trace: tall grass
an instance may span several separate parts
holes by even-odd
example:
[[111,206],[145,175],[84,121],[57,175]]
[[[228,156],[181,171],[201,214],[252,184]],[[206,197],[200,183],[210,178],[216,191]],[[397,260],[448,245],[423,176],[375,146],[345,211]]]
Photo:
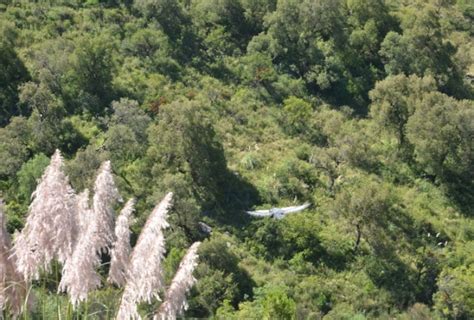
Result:
[[116,240],[111,252],[111,261],[108,282],[113,283],[120,287],[125,285],[127,278],[127,273],[129,269],[130,263],[129,257],[132,249],[130,243],[130,231],[129,227],[130,223],[130,218],[134,210],[135,200],[133,198],[129,200],[121,211],[116,223],[115,232]]
[[[31,318],[83,319],[96,318],[141,319],[138,306],[141,302],[153,303],[165,289],[162,264],[165,254],[165,240],[163,230],[168,227],[167,216],[172,204],[173,194],[169,193],[151,212],[134,248],[130,246],[130,222],[136,200],[131,199],[126,203],[116,221],[114,207],[121,198],[113,178],[110,161],[104,162],[99,170],[95,183],[92,204],[88,190],[76,195],[63,171],[63,159],[58,149],[51,159],[34,193],[23,230],[15,236],[13,249],[5,226],[5,220],[0,201],[0,308],[4,316]],[[156,319],[175,319],[185,308],[185,295],[195,280],[192,275],[197,259],[197,249],[200,243],[194,243],[190,248],[180,265],[175,277],[165,295],[166,300],[156,314]],[[110,267],[106,268],[101,258],[105,254],[111,254]],[[109,274],[103,274],[108,268]]]

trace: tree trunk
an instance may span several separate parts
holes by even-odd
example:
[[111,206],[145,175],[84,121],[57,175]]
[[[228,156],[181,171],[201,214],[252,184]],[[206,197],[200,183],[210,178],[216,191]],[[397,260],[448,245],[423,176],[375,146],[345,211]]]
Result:
[[361,231],[360,224],[356,224],[355,226],[356,228],[356,241],[353,250],[355,254],[358,250],[360,244],[361,238]]

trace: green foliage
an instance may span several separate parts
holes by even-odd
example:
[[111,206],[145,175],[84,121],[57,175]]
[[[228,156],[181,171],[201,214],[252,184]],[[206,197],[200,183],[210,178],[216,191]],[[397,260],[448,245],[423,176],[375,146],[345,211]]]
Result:
[[181,197],[177,196],[177,199],[183,199],[195,194],[200,203],[213,203],[215,194],[219,192],[219,186],[226,171],[225,159],[223,154],[222,147],[215,137],[215,133],[209,119],[205,117],[201,105],[188,101],[177,101],[163,107],[160,111],[160,120],[156,125],[152,125],[149,130],[150,148],[148,152],[149,161],[153,161],[152,173],[155,179],[167,173],[172,174],[182,174],[187,182],[188,196]]
[[173,40],[177,40],[183,31],[183,24],[186,20],[180,4],[177,0],[136,0],[133,5],[136,9],[140,11],[145,18],[150,20],[154,19],[159,22],[165,33]]
[[55,149],[59,148],[63,150],[67,153],[73,153],[86,142],[84,137],[78,132],[69,119],[65,119],[66,111],[62,100],[53,93],[50,88],[40,83],[39,85],[33,82],[28,82],[20,86],[20,103],[26,105],[32,112],[28,120],[28,126],[31,131],[31,148],[36,152],[44,152],[48,154],[53,153]]
[[23,162],[27,160],[29,153],[29,143],[31,132],[26,119],[23,117],[14,117],[6,127],[0,129],[0,176],[4,178],[13,176],[20,168]]
[[407,7],[401,20],[401,26],[403,30],[403,34],[399,34],[395,32],[388,33],[381,46],[381,54],[386,60],[385,68],[388,74],[396,74],[403,73],[405,74],[430,75],[434,76],[438,84],[453,95],[463,95],[463,85],[456,66],[453,62],[453,56],[455,52],[455,48],[447,41],[443,41],[443,31],[441,27],[441,20],[439,7],[434,4],[429,3],[424,5],[415,1],[412,5]]
[[289,97],[284,101],[283,112],[283,119],[288,129],[289,133],[300,133],[304,132],[307,126],[307,121],[311,118],[312,114],[312,108],[308,103],[301,99],[294,97]]
[[263,301],[263,319],[295,319],[296,307],[294,301],[287,296],[284,290],[277,288],[267,290],[265,297]]
[[381,237],[380,231],[388,221],[393,200],[391,198],[388,189],[380,183],[369,178],[367,179],[357,177],[351,182],[347,188],[343,187],[340,193],[337,194],[334,204],[335,206],[334,211],[336,215],[347,220],[355,235],[354,250],[357,250],[362,239],[366,239],[369,243]]
[[256,317],[264,319],[296,319],[296,304],[287,294],[285,288],[277,286],[273,287],[267,286],[255,291],[255,300],[252,302],[245,302],[240,304],[238,312],[234,313],[231,309],[230,305],[226,304],[218,310],[217,317],[219,319],[247,319]]
[[431,77],[420,78],[414,75],[407,77],[402,75],[388,77],[382,81],[377,83],[375,88],[370,93],[370,97],[372,101],[371,108],[371,115],[381,128],[392,130],[395,134],[401,147],[406,143],[406,129],[405,127],[409,117],[414,113],[417,104],[424,94],[436,90],[436,85]]
[[[232,54],[234,49],[244,48],[251,34],[251,29],[247,22],[244,9],[240,1],[230,0],[205,0],[203,1],[194,1],[191,6],[190,14],[192,15],[193,21],[201,33],[206,32],[200,35],[208,45],[210,51],[222,51],[227,54]],[[216,45],[223,44],[229,48],[226,51]],[[215,42],[216,38],[221,38],[224,42]],[[225,42],[233,43],[225,45]]]
[[3,21],[0,24],[0,103],[0,125],[4,126],[4,125],[8,124],[10,117],[20,115],[28,111],[17,106],[18,100],[18,86],[23,82],[29,80],[29,74],[27,69],[25,68],[24,63],[18,56],[15,50],[15,39],[17,35],[14,26]]
[[199,279],[196,285],[196,295],[192,300],[191,309],[191,313],[197,316],[206,316],[214,313],[217,308],[225,301],[232,303],[236,307],[240,301],[252,294],[252,290],[253,282],[247,272],[238,265],[238,257],[232,248],[232,240],[225,236],[218,234],[208,241],[205,241],[200,248],[200,264],[197,269],[196,273]]
[[470,125],[465,125],[466,119],[470,119],[474,110],[474,104],[470,101],[458,101],[447,96],[437,93],[433,93],[425,97],[414,113],[409,119],[407,125],[407,132],[409,140],[414,146],[415,158],[424,167],[426,171],[432,174],[449,179],[454,175],[463,176],[469,181],[473,166],[471,153],[474,148],[472,140],[469,138],[474,132]]
[[92,38],[85,37],[79,38],[74,51],[72,61],[73,65],[71,77],[72,79],[72,92],[68,92],[69,98],[74,100],[83,108],[92,113],[100,113],[111,100],[114,96],[113,88],[111,84],[113,77],[113,61],[112,57],[114,45],[105,35]]
[[471,264],[467,266],[461,266],[456,268],[443,270],[438,281],[439,290],[435,296],[435,308],[445,317],[449,319],[468,319],[474,316],[473,312],[474,308],[474,286],[474,268],[471,262]]
[[49,158],[44,155],[45,154],[40,153],[35,155],[32,159],[22,165],[21,169],[17,172],[18,184],[18,189],[19,195],[24,201],[28,201],[37,185],[37,181],[41,178],[45,168],[49,165]]
[[[169,219],[166,265],[168,281],[187,245],[205,238],[186,317],[229,319],[468,319],[474,317],[472,266],[474,160],[473,129],[474,12],[470,1],[332,0],[136,0],[33,2],[0,0],[0,197],[5,200],[9,233],[22,228],[32,190],[52,152],[59,147],[66,158],[66,170],[76,191],[91,188],[100,162],[111,158],[113,171],[123,196],[137,198],[137,222],[132,226],[134,242],[146,218],[141,212],[148,212],[165,193],[173,190],[176,200]],[[37,282],[32,287],[39,296],[39,307],[32,311],[32,317],[55,318],[109,317],[113,317],[121,290],[109,287],[96,291],[88,304],[69,311],[63,295],[57,298]],[[279,220],[248,217],[245,210],[290,206],[309,201],[312,207]],[[201,231],[199,221],[211,225],[211,235]],[[140,309],[143,314],[152,312],[156,306]]]
[[74,158],[67,165],[67,173],[73,186],[77,190],[82,190],[86,188],[92,189],[93,183],[95,179],[95,175],[97,171],[100,166],[101,162],[105,160],[105,154],[98,152],[97,147],[93,145],[89,145],[83,150],[79,150],[76,154]]

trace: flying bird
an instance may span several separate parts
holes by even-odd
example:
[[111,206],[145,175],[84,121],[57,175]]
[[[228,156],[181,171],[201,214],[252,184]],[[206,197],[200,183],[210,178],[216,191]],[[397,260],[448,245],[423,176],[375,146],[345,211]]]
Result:
[[246,211],[247,214],[257,217],[272,217],[276,219],[281,219],[287,215],[288,214],[298,212],[303,210],[309,207],[310,203],[307,202],[302,205],[298,206],[294,206],[281,208],[274,208],[267,210]]
[[200,231],[206,234],[211,234],[212,232],[212,227],[211,227],[205,223],[203,222],[198,222],[198,224]]

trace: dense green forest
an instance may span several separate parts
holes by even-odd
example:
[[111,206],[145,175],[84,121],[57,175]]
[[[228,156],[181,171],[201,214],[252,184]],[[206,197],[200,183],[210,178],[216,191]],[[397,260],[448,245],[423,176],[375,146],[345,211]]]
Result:
[[[40,1],[0,0],[0,196],[5,201],[9,233],[23,228],[32,192],[57,147],[66,158],[66,171],[75,190],[91,189],[99,166],[104,160],[110,160],[122,198],[137,198],[132,240],[134,242],[153,206],[170,190],[175,196],[167,237],[166,267],[169,280],[186,250],[194,241],[203,241],[199,251],[200,261],[194,273],[198,281],[189,294],[186,317],[240,319],[474,319],[474,2],[470,0],[60,0]],[[121,289],[108,285],[90,295],[88,311],[102,317],[111,316]],[[57,303],[68,304],[66,295],[58,295],[55,281],[35,288],[43,313],[57,314]],[[279,219],[250,217],[244,211],[301,204],[309,200],[311,208]],[[199,229],[199,221],[213,227],[210,235]]]

